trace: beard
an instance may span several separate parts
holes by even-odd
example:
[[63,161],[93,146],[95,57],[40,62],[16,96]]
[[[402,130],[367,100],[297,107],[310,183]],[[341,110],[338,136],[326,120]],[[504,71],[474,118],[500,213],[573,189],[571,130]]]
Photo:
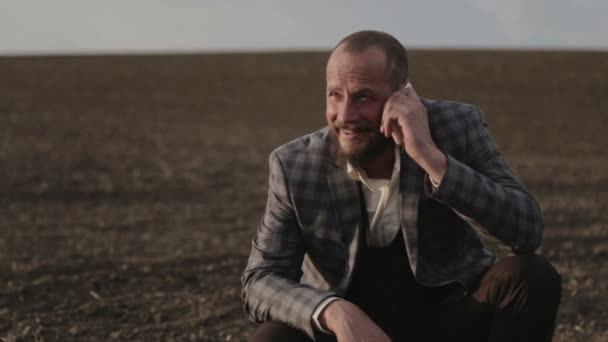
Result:
[[[379,132],[379,127],[369,123],[347,124],[336,120],[330,127],[334,143],[334,151],[340,163],[344,165],[347,161],[356,168],[361,168],[366,164],[372,162],[383,152],[390,148],[394,148],[394,141],[386,137]],[[336,129],[344,130],[345,129],[364,135],[362,141],[350,142],[342,143]]]

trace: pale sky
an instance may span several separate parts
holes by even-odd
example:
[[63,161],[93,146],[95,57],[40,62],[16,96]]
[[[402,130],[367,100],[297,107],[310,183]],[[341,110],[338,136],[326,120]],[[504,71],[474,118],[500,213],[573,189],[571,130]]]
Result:
[[102,0],[95,1],[78,0],[0,0],[0,55],[65,53],[184,52],[313,49],[328,49],[348,33],[363,29],[373,29],[385,31],[394,35],[407,47],[456,48],[543,48],[608,50],[608,0],[424,0],[420,1],[398,0],[336,0],[332,1],[310,0]]

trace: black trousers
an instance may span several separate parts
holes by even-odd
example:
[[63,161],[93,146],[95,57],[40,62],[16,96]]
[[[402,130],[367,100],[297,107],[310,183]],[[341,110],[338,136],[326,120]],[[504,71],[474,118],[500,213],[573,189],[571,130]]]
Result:
[[[441,303],[433,298],[428,298],[403,308],[403,330],[398,334],[409,341],[551,341],[555,325],[556,315],[561,296],[561,278],[555,269],[544,257],[536,255],[509,256],[494,264],[481,278],[477,287],[466,296],[456,301],[445,303]],[[312,341],[309,337],[301,332],[282,323],[272,321],[261,324],[248,339],[253,342],[270,341]],[[335,336],[325,335],[318,340],[335,341]],[[400,337],[394,338],[398,342]]]

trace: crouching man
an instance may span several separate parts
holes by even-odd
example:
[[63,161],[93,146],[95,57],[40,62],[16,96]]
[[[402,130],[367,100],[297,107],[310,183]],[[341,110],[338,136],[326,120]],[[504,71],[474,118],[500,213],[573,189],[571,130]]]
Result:
[[[474,105],[422,98],[408,82],[408,63],[405,48],[393,37],[383,32],[361,31],[344,38],[331,53],[326,68],[326,127],[281,146],[270,154],[269,190],[265,213],[253,241],[248,264],[242,276],[242,297],[246,313],[256,322],[265,322],[249,337],[252,341],[551,341],[561,292],[560,276],[544,257],[533,254],[542,241],[543,225],[538,204],[513,174],[497,149],[486,127],[483,113]],[[499,260],[480,242],[480,231],[493,236],[511,248],[516,255]]]

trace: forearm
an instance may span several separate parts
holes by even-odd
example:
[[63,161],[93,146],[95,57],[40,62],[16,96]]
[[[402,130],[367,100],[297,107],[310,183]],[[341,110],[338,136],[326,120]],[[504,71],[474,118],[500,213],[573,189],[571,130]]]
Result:
[[245,311],[251,319],[260,322],[270,320],[277,320],[287,323],[304,331],[309,335],[313,335],[312,316],[315,307],[325,298],[334,294],[321,291],[300,283],[304,256],[306,252],[295,209],[292,203],[287,186],[286,174],[281,161],[276,153],[271,153],[269,160],[269,190],[265,213],[252,244],[251,251],[247,266],[242,276],[242,298]]
[[447,155],[447,168],[438,188],[433,191],[428,189],[430,196],[452,208],[461,214],[477,222],[492,235],[511,247],[515,252],[532,252],[537,249],[542,240],[543,228],[542,218],[538,204],[516,179],[500,156],[497,154],[485,162],[481,170],[476,170]]
[[246,269],[242,275],[242,297],[244,310],[251,319],[258,322],[273,320],[284,322],[301,330],[312,336],[313,330],[311,320],[314,309],[322,300],[332,294],[321,291],[299,283],[302,273],[301,269],[303,254],[297,230],[279,226],[270,227],[266,225],[270,221],[266,216],[253,242],[251,252]]
[[447,158],[445,154],[437,148],[434,143],[431,142],[424,147],[420,153],[413,157],[415,161],[427,174],[433,181],[433,183],[440,184],[447,170]]
[[243,286],[242,297],[245,311],[252,320],[259,322],[274,320],[284,322],[301,330],[312,337],[315,329],[312,320],[313,312],[318,305],[327,298],[335,295],[334,293],[322,291],[300,283],[279,274],[268,273],[249,274],[245,273],[243,279]]

